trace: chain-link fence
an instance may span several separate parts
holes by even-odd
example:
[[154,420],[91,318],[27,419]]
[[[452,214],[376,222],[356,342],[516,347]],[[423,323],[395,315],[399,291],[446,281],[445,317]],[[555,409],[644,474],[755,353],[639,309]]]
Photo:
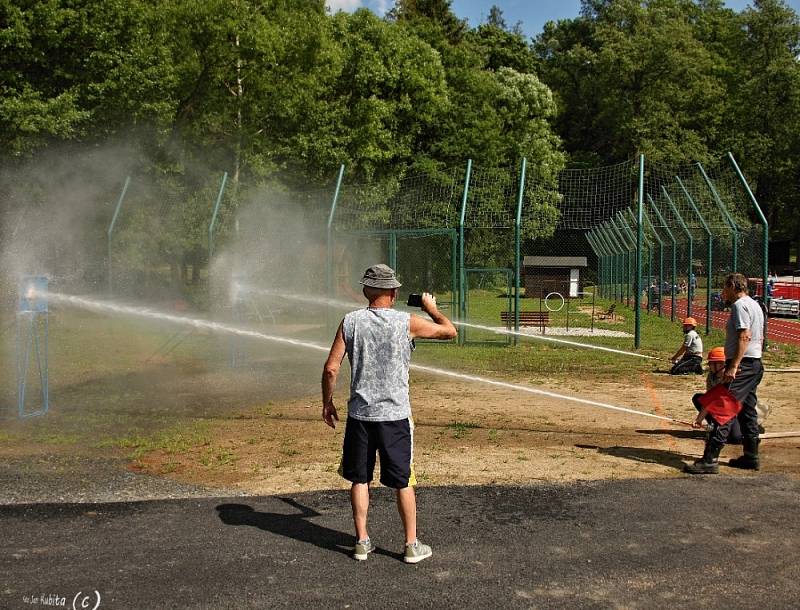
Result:
[[328,264],[340,274],[337,282],[352,287],[362,269],[376,260],[385,260],[411,282],[410,290],[439,290],[461,326],[461,341],[498,341],[497,329],[546,334],[614,334],[609,328],[617,319],[611,301],[635,308],[635,344],[639,343],[640,316],[648,314],[677,318],[692,315],[710,329],[722,308],[721,289],[725,275],[736,270],[754,279],[754,293],[761,291],[759,280],[765,273],[767,229],[760,210],[731,155],[705,167],[699,164],[674,169],[644,164],[644,158],[602,168],[566,169],[554,174],[541,167],[490,169],[472,167],[400,180],[382,188],[350,186],[336,215],[336,241],[340,247]]
[[404,302],[408,294],[429,291],[437,294],[440,307],[452,315],[458,304],[459,271],[457,226],[463,178],[462,170],[454,169],[423,173],[383,182],[379,185],[351,184],[343,185],[332,205],[329,219],[328,252],[329,297],[337,301],[362,302],[359,281],[365,268],[377,262],[383,262],[394,268],[403,283],[399,299]]
[[87,172],[9,173],[0,188],[4,258],[15,266],[4,270],[4,282],[11,287],[17,274],[48,273],[53,288],[148,299],[190,299],[203,308],[213,302],[233,303],[230,284],[273,295],[255,319],[272,319],[291,306],[274,302],[275,292],[317,308],[310,318],[337,318],[330,311],[362,302],[358,281],[365,267],[380,260],[396,268],[403,283],[400,299],[412,292],[433,291],[443,309],[461,325],[460,341],[515,341],[513,335],[498,335],[497,330],[569,334],[595,333],[599,318],[611,323],[611,301],[637,307],[635,315],[693,316],[709,327],[722,306],[720,292],[724,276],[735,269],[754,279],[754,292],[761,296],[767,249],[765,220],[731,155],[706,166],[698,164],[673,169],[632,160],[609,167],[556,170],[523,161],[519,167],[487,168],[467,164],[364,184],[351,184],[341,177],[335,187],[304,191],[235,184],[220,172],[197,171],[189,175],[152,177],[119,170],[105,172],[93,162]]
[[[632,205],[599,223],[588,235],[598,259],[599,291],[605,297],[627,302],[636,301],[650,314],[667,315],[673,319],[692,316],[707,330],[723,323],[721,290],[726,274],[737,271],[752,279],[752,293],[760,299],[764,296],[761,288],[766,271],[768,233],[766,223],[733,157],[729,156],[705,167],[699,163],[673,169],[655,165],[645,165],[641,187],[643,195],[641,234],[641,268],[637,277],[636,254],[639,228],[637,198],[632,198]],[[639,300],[635,294],[638,277],[641,278]]]

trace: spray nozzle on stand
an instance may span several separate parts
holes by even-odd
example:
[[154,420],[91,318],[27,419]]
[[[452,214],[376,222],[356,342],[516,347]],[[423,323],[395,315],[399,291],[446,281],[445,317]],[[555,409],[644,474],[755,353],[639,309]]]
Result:
[[18,309],[19,312],[31,312],[44,313],[48,311],[48,301],[47,297],[48,287],[48,278],[45,276],[27,276],[22,279],[20,286]]

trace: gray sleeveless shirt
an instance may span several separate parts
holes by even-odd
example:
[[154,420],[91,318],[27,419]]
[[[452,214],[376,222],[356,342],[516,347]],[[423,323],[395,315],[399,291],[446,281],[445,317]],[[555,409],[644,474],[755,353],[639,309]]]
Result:
[[348,403],[348,417],[367,421],[394,421],[409,418],[411,414],[408,381],[412,345],[409,336],[411,314],[387,308],[365,308],[347,314],[343,321],[343,334],[351,369],[350,397]]

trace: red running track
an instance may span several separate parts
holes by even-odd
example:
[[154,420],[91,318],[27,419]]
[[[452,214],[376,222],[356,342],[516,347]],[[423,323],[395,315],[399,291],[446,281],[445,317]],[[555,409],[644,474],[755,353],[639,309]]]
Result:
[[[768,322],[767,338],[772,341],[800,345],[800,321],[774,317],[769,317]],[[712,311],[711,325],[715,328],[724,329],[729,317],[729,312]],[[706,307],[695,302],[692,308],[692,315],[698,322],[698,327],[704,327],[706,322]],[[678,299],[676,303],[676,318],[685,316],[687,303],[686,299]],[[663,315],[669,318],[671,311],[671,298],[666,298],[663,303]]]

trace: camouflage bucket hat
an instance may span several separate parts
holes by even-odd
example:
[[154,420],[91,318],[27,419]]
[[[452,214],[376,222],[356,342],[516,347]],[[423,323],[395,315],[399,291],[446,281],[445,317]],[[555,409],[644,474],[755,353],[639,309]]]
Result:
[[365,271],[360,283],[365,286],[383,289],[391,289],[400,287],[402,284],[397,281],[394,270],[385,264],[378,264],[370,267]]

